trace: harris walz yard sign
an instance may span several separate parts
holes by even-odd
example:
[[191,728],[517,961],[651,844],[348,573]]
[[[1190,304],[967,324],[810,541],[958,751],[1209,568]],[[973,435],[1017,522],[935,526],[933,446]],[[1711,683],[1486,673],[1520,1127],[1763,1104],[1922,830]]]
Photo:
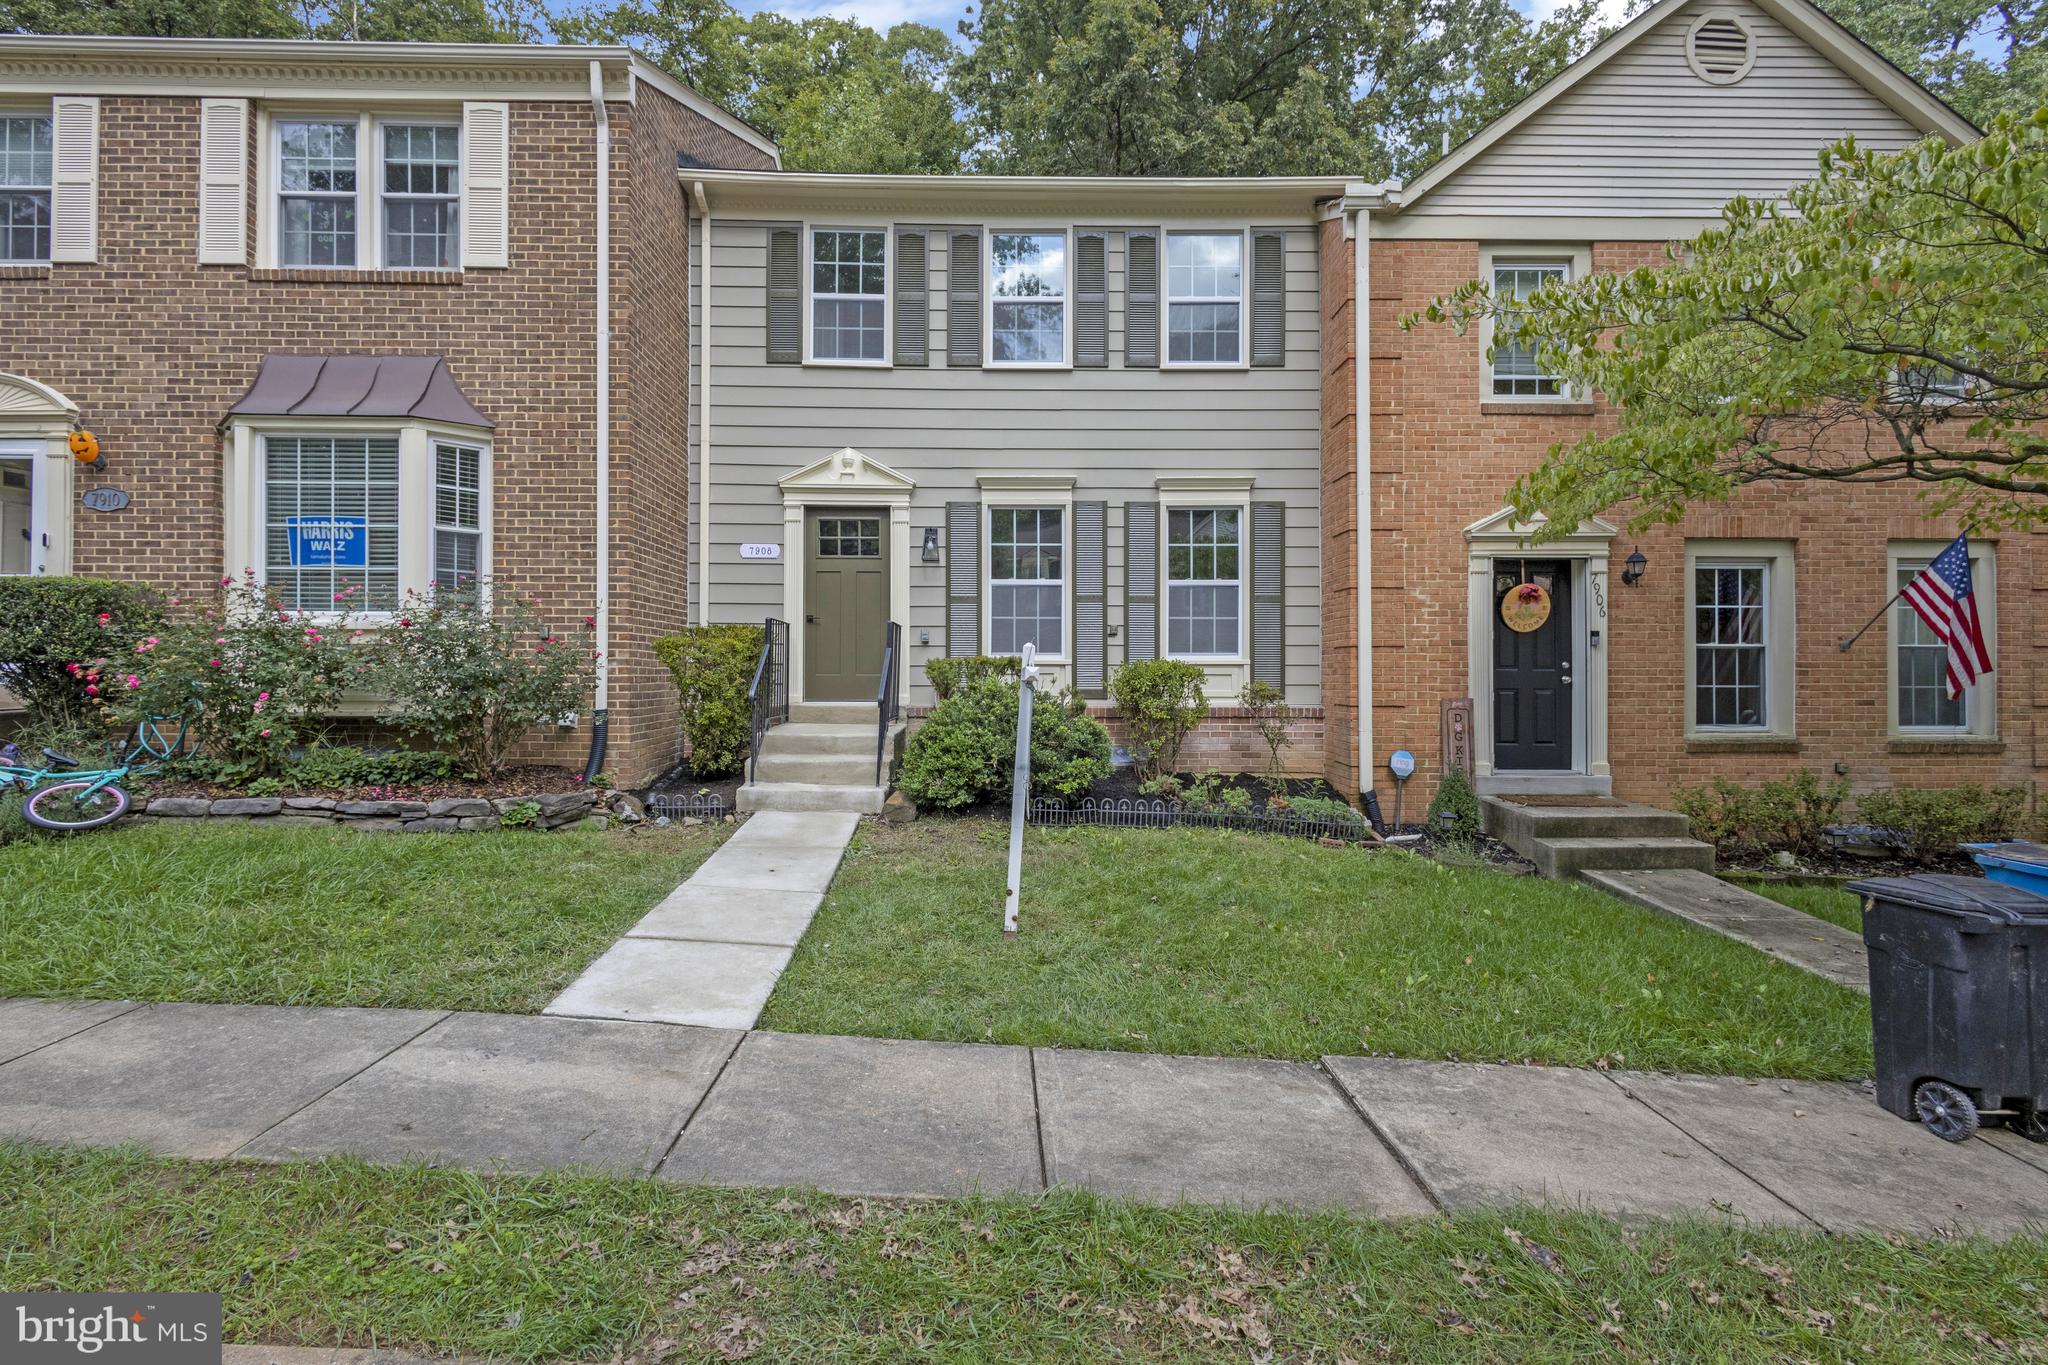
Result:
[[292,516],[286,518],[291,567],[367,567],[367,516]]

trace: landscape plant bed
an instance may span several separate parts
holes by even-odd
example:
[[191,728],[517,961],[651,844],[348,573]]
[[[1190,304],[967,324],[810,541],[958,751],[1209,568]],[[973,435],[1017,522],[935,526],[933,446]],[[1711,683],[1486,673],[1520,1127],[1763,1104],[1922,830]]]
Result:
[[536,1012],[707,857],[728,831],[724,825],[608,832],[573,830],[543,838],[513,831],[368,841],[346,828],[265,828],[247,821],[150,822],[82,835],[32,838],[0,847],[0,876],[10,890],[0,901],[0,995]]
[[492,1176],[418,1166],[380,1168],[347,1159],[273,1165],[183,1162],[139,1153],[0,1145],[0,1290],[99,1290],[110,1286],[221,1293],[227,1340],[285,1346],[356,1346],[518,1361],[768,1361],[1299,1362],[1567,1360],[1728,1361],[2035,1359],[2047,1339],[2039,1274],[2048,1241],[1851,1237],[1701,1220],[1628,1225],[1588,1213],[1518,1208],[1384,1222],[1344,1216],[1133,1207],[1065,1189],[1041,1197],[890,1201],[771,1190],[724,1190],[592,1175]]
[[[589,790],[579,769],[546,765],[508,766],[488,781],[452,777],[412,783],[363,786],[290,786],[265,794],[305,798],[324,798],[339,801],[386,800],[421,802],[461,798],[513,798]],[[145,789],[149,797],[225,799],[250,795],[246,785],[182,779],[173,772],[150,779]]]
[[744,767],[739,773],[713,777],[699,777],[693,773],[689,761],[685,759],[658,777],[639,793],[644,799],[650,801],[663,796],[681,798],[719,798],[728,811],[736,809],[738,789],[746,782]]
[[1026,837],[1019,936],[1000,935],[1007,825],[985,820],[924,820],[900,827],[866,823],[767,1006],[760,1027],[788,1031],[1173,1053],[1302,1059],[1361,1054],[1823,1078],[1867,1077],[1872,1064],[1866,1000],[1729,939],[1622,903],[1588,887],[1444,865],[1396,848],[1328,848],[1312,841],[1197,829],[1029,829]]
[[1981,876],[1981,870],[1969,855],[1960,851],[1930,860],[1909,858],[1893,854],[1860,854],[1830,849],[1797,852],[1790,867],[1768,854],[1752,854],[1721,858],[1723,874],[1762,880],[1785,879],[1812,881],[1824,879],[1844,882],[1865,878],[1893,877],[1929,873]]

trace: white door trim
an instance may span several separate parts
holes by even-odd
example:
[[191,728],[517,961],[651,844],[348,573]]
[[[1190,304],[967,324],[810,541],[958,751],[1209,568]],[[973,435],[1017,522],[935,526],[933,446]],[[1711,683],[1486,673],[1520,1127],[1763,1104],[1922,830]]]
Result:
[[833,507],[886,510],[888,521],[886,553],[889,576],[889,618],[908,629],[910,564],[910,501],[916,485],[911,479],[849,447],[782,477],[779,481],[783,502],[783,616],[790,626],[789,690],[791,702],[804,701],[804,634],[801,630],[805,596],[806,514],[812,508]]

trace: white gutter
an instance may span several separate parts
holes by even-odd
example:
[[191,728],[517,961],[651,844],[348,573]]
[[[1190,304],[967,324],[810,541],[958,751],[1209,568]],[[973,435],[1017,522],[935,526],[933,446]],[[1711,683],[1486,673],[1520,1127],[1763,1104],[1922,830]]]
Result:
[[595,278],[596,418],[595,647],[598,652],[596,675],[595,717],[602,724],[608,716],[610,660],[609,642],[611,347],[610,291],[610,175],[611,137],[605,95],[603,63],[595,58],[589,62],[590,86],[595,128],[596,226]]
[[707,625],[709,608],[712,487],[711,393],[712,369],[711,353],[712,281],[711,261],[712,217],[702,180],[693,183],[692,194],[699,215],[701,235],[697,344],[700,356],[698,397],[699,437],[699,506],[697,624]]
[[1354,377],[1355,381],[1357,614],[1358,754],[1360,795],[1373,790],[1373,673],[1372,584],[1370,276],[1369,251],[1371,221],[1369,210],[1361,204],[1354,213]]

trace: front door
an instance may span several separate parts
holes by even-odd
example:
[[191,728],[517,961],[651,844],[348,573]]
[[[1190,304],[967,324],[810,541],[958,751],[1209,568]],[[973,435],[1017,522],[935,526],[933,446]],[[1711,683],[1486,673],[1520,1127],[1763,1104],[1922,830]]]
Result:
[[1569,562],[1559,560],[1499,559],[1493,560],[1494,652],[1494,769],[1567,771],[1574,770],[1572,663],[1575,643]]
[[879,512],[830,510],[808,512],[805,523],[804,696],[807,701],[874,701],[880,688],[887,619],[886,517]]

